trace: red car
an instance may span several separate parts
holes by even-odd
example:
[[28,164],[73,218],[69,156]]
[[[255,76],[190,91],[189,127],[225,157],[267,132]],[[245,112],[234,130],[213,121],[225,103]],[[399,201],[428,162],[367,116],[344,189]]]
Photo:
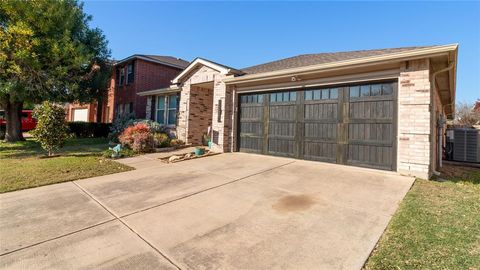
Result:
[[[36,119],[32,117],[32,110],[22,110],[21,123],[22,127],[22,131],[28,131],[32,130],[36,127],[37,121]],[[0,125],[6,125],[5,112],[6,111],[0,110]]]

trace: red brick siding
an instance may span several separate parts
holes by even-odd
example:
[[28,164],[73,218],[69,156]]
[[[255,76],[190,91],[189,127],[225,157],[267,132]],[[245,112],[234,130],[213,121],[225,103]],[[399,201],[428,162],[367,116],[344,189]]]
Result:
[[[112,86],[114,90],[114,95],[113,102],[108,101],[114,109],[111,113],[117,109],[117,104],[127,104],[132,103],[136,118],[146,118],[147,96],[138,96],[137,93],[167,87],[171,85],[171,80],[181,72],[181,69],[167,66],[160,64],[142,60],[140,59],[135,59],[134,72],[135,79],[133,83],[128,85],[117,86],[116,69],[125,67],[132,62],[125,63],[114,68],[112,76]],[[125,73],[125,75],[125,81],[127,78]]]

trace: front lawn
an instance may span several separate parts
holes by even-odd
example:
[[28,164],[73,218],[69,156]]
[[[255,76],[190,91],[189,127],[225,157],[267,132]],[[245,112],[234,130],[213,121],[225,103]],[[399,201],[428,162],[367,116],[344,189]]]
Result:
[[114,161],[108,160],[101,157],[102,151],[108,148],[107,140],[102,138],[89,138],[87,139],[72,139],[68,140],[64,148],[59,151],[60,156],[49,158],[44,158],[44,153],[39,144],[32,139],[27,139],[27,141],[15,143],[8,143],[0,142],[0,193],[39,186],[85,178],[109,174],[131,170],[132,168]]
[[446,166],[448,181],[444,182],[417,180],[403,201],[365,266],[365,269],[463,269],[476,270],[480,269],[480,169]]

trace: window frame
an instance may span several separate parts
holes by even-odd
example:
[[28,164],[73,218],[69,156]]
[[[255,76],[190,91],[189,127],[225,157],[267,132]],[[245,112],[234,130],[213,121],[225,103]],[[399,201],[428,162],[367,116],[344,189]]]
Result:
[[125,68],[123,67],[122,66],[119,70],[119,72],[118,85],[121,86],[125,84]]
[[126,66],[126,84],[126,85],[134,83],[134,62],[131,63]]
[[[179,101],[180,98],[178,94],[168,94],[164,95],[158,95],[156,96],[155,109],[155,114],[154,118],[156,122],[163,126],[171,126],[169,127],[177,126],[178,121],[178,117]],[[170,99],[173,97],[177,98],[176,99],[176,103],[174,108],[170,107]],[[169,117],[173,112],[175,115],[175,123],[171,124],[170,122],[169,124]],[[163,123],[160,123],[158,117],[158,113],[159,111],[163,111]],[[159,106],[160,103],[159,100],[163,99],[163,105],[164,103],[163,109],[160,109]]]

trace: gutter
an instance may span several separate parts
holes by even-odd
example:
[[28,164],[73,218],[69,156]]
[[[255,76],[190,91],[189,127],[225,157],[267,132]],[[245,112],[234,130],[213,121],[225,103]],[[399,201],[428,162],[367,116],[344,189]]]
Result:
[[[446,122],[443,118],[442,116],[441,119],[436,119],[437,123],[437,152],[438,150],[437,157],[437,164],[440,169],[442,166],[443,146],[442,131],[443,127]],[[437,91],[436,86],[436,77],[438,74],[452,70],[455,66],[456,61],[452,61],[447,67],[437,71],[432,74],[432,86],[433,92],[435,95]],[[440,175],[439,171],[433,170],[433,174]],[[433,115],[435,111],[435,107],[432,111]],[[448,104],[444,106],[450,105],[451,107],[452,103]]]
[[153,90],[145,91],[137,93],[138,96],[146,96],[162,94],[175,93],[180,92],[181,90],[181,88],[175,87],[170,87],[168,88],[155,89]]
[[402,61],[407,59],[414,60],[411,58],[422,58],[428,56],[444,55],[458,48],[458,44],[452,44],[450,45],[438,46],[431,48],[418,49],[410,51],[384,55],[360,58],[335,62],[307,66],[280,70],[256,74],[246,75],[223,80],[227,84],[237,84],[284,77],[295,75],[300,75],[303,73],[314,73],[314,72],[330,70],[336,68],[347,67],[357,65],[370,64],[385,61]]

